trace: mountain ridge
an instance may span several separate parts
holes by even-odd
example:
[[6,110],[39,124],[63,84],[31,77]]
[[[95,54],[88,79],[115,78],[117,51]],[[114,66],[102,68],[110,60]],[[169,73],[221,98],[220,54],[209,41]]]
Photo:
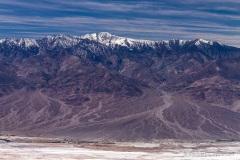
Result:
[[59,136],[83,139],[105,139],[125,141],[150,141],[158,139],[201,139],[240,138],[240,74],[240,49],[233,47],[198,39],[183,42],[178,40],[161,42],[135,40],[109,35],[111,34],[103,33],[98,36],[97,34],[87,36],[82,38],[62,35],[48,36],[40,40],[16,39],[1,40],[0,47],[0,131],[6,131],[13,133],[49,136]]
[[[0,40],[0,51],[4,52],[7,51],[7,59],[10,52],[14,53],[19,52],[35,55],[54,51],[65,50],[72,50],[72,55],[76,55],[83,56],[81,50],[81,53],[77,53],[79,49],[83,50],[86,49],[88,53],[91,51],[94,57],[104,58],[108,57],[110,52],[124,50],[127,52],[138,52],[138,54],[144,52],[148,49],[148,52],[153,52],[159,56],[163,53],[172,52],[182,53],[190,51],[200,52],[209,58],[213,59],[217,59],[227,57],[237,57],[236,52],[240,52],[240,49],[232,46],[222,45],[217,42],[207,41],[202,39],[198,39],[187,41],[180,40],[158,41],[140,40],[122,37],[115,36],[110,34],[106,32],[101,32],[98,34],[87,34],[83,36],[70,36],[61,34],[53,36],[48,36],[42,39],[25,39],[27,38],[11,39],[12,38]],[[101,52],[106,55],[97,55]],[[20,47],[21,51],[16,48]],[[27,57],[30,55],[24,55]],[[105,53],[108,52],[108,54]]]
[[[61,34],[49,36],[40,39],[26,38],[8,38],[0,39],[0,44],[6,42],[21,46],[23,42],[28,46],[32,46],[34,45],[39,47],[39,46],[38,42],[44,40],[44,39],[51,40],[61,39],[64,40],[79,42],[80,39],[87,39],[97,41],[103,44],[108,45],[119,45],[126,46],[130,47],[132,43],[136,42],[149,45],[154,45],[152,44],[158,43],[168,45],[171,43],[175,44],[177,43],[180,45],[184,45],[187,41],[188,43],[195,42],[195,45],[201,45],[201,43],[206,44],[213,45],[213,43],[218,43],[220,46],[221,44],[215,41],[209,41],[202,39],[198,38],[193,40],[182,40],[178,39],[166,40],[162,40],[156,41],[150,40],[136,39],[124,37],[113,35],[107,32],[99,32],[101,33],[96,33],[88,34],[81,36],[73,36]],[[67,46],[70,47],[72,46]]]

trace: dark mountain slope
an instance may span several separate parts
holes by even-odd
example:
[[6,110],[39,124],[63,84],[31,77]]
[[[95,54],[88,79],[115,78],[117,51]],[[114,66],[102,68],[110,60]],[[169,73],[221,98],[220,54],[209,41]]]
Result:
[[61,35],[49,36],[39,40],[29,39],[8,39],[0,40],[0,131],[35,135],[66,136],[85,139],[137,140],[140,141],[164,138],[196,138],[200,139],[213,138],[240,138],[240,49],[200,39],[189,41],[176,40],[164,41],[157,41],[137,40],[115,36],[108,33],[100,33],[77,37]]

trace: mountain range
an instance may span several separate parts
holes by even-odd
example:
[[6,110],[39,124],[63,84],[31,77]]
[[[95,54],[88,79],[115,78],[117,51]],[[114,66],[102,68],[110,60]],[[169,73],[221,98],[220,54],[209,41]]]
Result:
[[95,34],[89,34],[82,36],[55,35],[46,37],[42,39],[14,38],[0,39],[0,131],[16,134],[68,137],[80,139],[131,141],[149,141],[163,139],[207,139],[230,138],[240,138],[240,48],[224,45],[217,42],[207,41],[202,39],[188,40],[170,40],[158,41],[140,40],[116,36],[105,32]]

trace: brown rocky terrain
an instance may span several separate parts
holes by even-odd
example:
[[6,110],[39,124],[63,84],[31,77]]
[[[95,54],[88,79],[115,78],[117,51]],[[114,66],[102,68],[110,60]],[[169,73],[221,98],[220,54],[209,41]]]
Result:
[[207,139],[230,138],[240,138],[240,49],[220,44],[199,39],[188,41],[175,40],[165,41],[152,41],[136,40],[114,36],[107,33],[101,33],[97,35],[88,35],[80,37],[64,36],[65,35],[49,36],[40,40],[14,39],[5,39],[0,41],[0,131],[32,135],[39,135],[63,137],[70,137],[82,139],[98,139],[126,141],[150,141],[156,139]]

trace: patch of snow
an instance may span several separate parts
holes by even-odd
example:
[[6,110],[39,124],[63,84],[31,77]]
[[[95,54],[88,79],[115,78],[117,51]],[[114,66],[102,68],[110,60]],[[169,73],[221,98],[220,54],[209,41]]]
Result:
[[39,46],[36,40],[35,39],[21,38],[19,41],[19,46],[25,46],[25,48],[28,48],[34,46],[40,47]]
[[182,45],[183,45],[187,42],[184,40],[179,40],[179,44]]
[[97,34],[95,33],[91,34],[87,34],[81,37],[82,39],[86,39],[93,40],[97,41]]
[[6,43],[10,45],[10,46],[15,45],[20,47],[29,48],[34,46],[39,47],[39,46],[37,42],[35,39],[21,38],[20,39],[16,38],[6,38],[8,39],[4,39],[0,40],[0,43],[6,42]]
[[125,37],[121,37],[113,35],[107,32],[101,32],[98,34],[95,33],[91,34],[87,34],[83,36],[81,36],[81,39],[87,39],[96,41],[107,46],[115,47],[116,46],[124,46],[130,48],[140,48],[144,46],[148,46],[153,48],[153,49],[157,48],[155,47],[160,44],[163,45],[167,46],[169,49],[170,43],[182,46],[183,45],[187,42],[184,40],[172,40],[154,41],[148,40],[134,39]]
[[218,67],[216,67],[216,70],[218,71],[222,70]]
[[78,41],[79,43],[79,39],[78,37],[68,36],[61,34],[53,36],[47,36],[46,39],[47,43],[49,46],[50,47],[54,47],[52,48],[59,46],[63,47],[64,48],[73,47],[71,46],[77,45]]
[[212,41],[208,41],[203,39],[197,39],[195,43],[196,46],[201,46],[199,45],[204,44],[213,45],[213,42]]
[[139,47],[144,45],[148,45],[154,47],[154,46],[156,43],[156,41],[144,40],[140,40],[134,39],[112,35],[110,33],[106,32],[101,32],[98,34],[94,33],[92,34],[88,34],[81,37],[83,39],[88,39],[100,42],[101,43],[108,46],[117,46],[115,45],[130,47]]
[[199,39],[200,42],[205,43],[209,43],[209,41],[203,39]]
[[0,39],[0,43],[2,43],[7,39]]

